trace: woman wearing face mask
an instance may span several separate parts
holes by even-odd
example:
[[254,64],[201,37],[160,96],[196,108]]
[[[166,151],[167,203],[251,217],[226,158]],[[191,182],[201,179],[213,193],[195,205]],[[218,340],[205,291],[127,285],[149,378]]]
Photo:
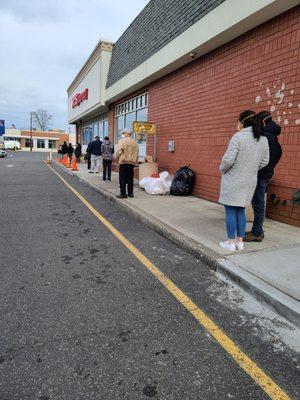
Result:
[[234,134],[223,157],[220,168],[222,174],[220,194],[219,202],[225,206],[227,235],[228,239],[219,243],[221,247],[229,251],[242,250],[244,249],[243,239],[245,235],[246,222],[245,211],[245,207],[250,205],[257,183],[257,172],[269,163],[269,151],[268,142],[266,138],[262,136],[263,130],[263,121],[261,117],[251,110],[246,110],[240,114],[238,122],[238,132]]

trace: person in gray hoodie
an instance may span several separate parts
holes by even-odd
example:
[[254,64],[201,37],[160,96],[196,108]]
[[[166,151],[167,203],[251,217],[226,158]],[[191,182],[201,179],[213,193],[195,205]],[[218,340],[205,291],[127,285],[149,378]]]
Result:
[[112,145],[110,140],[108,136],[106,136],[102,144],[101,150],[102,154],[103,166],[103,181],[107,181],[105,180],[111,181],[111,176],[112,158],[114,151],[114,146]]

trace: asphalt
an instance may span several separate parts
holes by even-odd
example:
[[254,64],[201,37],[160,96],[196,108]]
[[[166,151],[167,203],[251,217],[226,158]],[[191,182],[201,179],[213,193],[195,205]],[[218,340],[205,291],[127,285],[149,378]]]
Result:
[[[184,308],[166,290],[126,248],[105,228],[44,163],[45,154],[14,153],[11,157],[0,159],[1,248],[0,289],[0,400],[49,400],[148,399],[268,399],[267,395],[230,357]],[[102,197],[94,190],[66,172],[56,169],[78,191],[202,309],[280,386],[294,399],[300,399],[298,355],[284,343],[279,346],[261,334],[261,328],[246,311],[229,301],[228,285],[216,276],[205,264]]]

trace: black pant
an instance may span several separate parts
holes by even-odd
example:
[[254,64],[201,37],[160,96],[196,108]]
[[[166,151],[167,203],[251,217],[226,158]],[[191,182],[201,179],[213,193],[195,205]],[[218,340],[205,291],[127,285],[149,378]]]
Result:
[[252,230],[252,234],[257,237],[262,235],[264,233],[263,229],[263,225],[265,217],[265,195],[267,191],[269,183],[269,180],[265,179],[258,179],[258,180],[255,192],[252,201],[252,205],[254,213],[254,220]]
[[134,165],[130,164],[120,164],[119,167],[119,180],[121,195],[126,195],[126,186],[127,184],[128,195],[129,195],[133,194],[134,172]]
[[103,180],[107,180],[105,179],[111,180],[111,172],[112,164],[112,160],[107,160],[103,159]]
[[87,157],[87,169],[90,170],[91,168],[91,157],[89,154]]

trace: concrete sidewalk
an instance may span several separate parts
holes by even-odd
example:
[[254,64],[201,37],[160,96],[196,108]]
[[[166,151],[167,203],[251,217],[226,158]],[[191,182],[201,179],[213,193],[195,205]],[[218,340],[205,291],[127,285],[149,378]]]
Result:
[[224,274],[238,283],[256,296],[263,300],[296,325],[300,326],[300,229],[289,225],[266,219],[265,228],[265,240],[261,243],[245,243],[245,251],[230,253],[218,246],[218,241],[225,239],[224,211],[221,205],[203,200],[195,197],[157,196],[148,195],[136,185],[134,198],[122,199],[114,198],[119,192],[117,174],[112,173],[112,182],[103,182],[101,174],[88,174],[86,164],[79,164],[79,171],[73,173],[110,199],[113,199],[117,203],[155,229],[202,259],[215,268],[220,273]]

